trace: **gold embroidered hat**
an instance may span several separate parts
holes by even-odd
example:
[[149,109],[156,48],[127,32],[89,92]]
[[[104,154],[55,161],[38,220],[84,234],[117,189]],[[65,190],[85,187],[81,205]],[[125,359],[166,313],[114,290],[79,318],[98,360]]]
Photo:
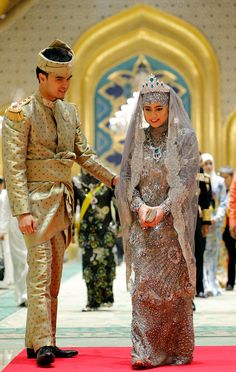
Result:
[[[73,64],[74,54],[73,50],[65,43],[62,41],[58,39],[57,39],[46,48],[40,51],[38,55],[37,66],[38,67],[42,70],[48,73],[57,73],[61,75],[66,75],[71,73]],[[63,49],[67,51],[70,58],[69,60],[64,62],[51,60],[44,55],[46,51],[52,49]]]

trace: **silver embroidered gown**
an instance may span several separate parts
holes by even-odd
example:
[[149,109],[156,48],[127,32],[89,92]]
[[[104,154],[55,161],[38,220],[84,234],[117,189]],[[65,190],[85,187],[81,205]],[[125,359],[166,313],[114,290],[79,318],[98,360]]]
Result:
[[[134,212],[134,221],[131,228],[130,243],[132,250],[132,260],[135,276],[132,297],[133,314],[131,335],[133,344],[132,361],[142,360],[146,366],[155,366],[167,364],[185,364],[191,362],[194,345],[194,338],[192,312],[192,302],[193,292],[190,285],[187,267],[173,224],[173,218],[170,212],[168,194],[167,171],[164,163],[166,151],[167,128],[158,128],[154,130],[146,129],[146,139],[144,143],[143,162],[143,169],[139,184],[134,193],[130,209]],[[143,202],[150,206],[163,206],[165,218],[154,228],[143,229],[140,227],[137,210]]]

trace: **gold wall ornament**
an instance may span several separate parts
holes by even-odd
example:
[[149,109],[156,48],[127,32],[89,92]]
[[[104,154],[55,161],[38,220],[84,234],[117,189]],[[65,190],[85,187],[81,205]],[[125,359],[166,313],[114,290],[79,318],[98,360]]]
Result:
[[224,143],[222,143],[222,148],[223,146],[225,150],[225,154],[224,165],[229,165],[236,169],[236,146],[235,142],[236,136],[236,108],[228,117],[224,125]]
[[0,30],[1,32],[5,30],[13,24],[15,23],[18,18],[24,15],[30,8],[31,7],[36,4],[39,0],[16,0],[12,1],[6,0],[0,0],[0,16],[4,14],[6,16],[1,19],[0,26]]
[[0,16],[2,16],[7,10],[9,4],[9,0],[1,0],[0,5]]
[[94,95],[98,82],[108,69],[138,54],[143,54],[159,60],[175,69],[182,75],[189,87],[191,94],[191,100],[192,122],[197,134],[201,151],[213,153],[217,165],[221,162],[221,155],[220,148],[222,133],[220,114],[219,73],[219,67],[215,52],[206,38],[194,27],[183,20],[152,7],[141,4],[122,12],[99,23],[83,34],[74,46],[75,58],[73,77],[68,95],[68,99],[79,106],[84,130],[90,143],[94,143]]
[[6,110],[9,106],[9,104],[7,104],[0,107],[0,119],[1,123],[0,138],[0,176],[3,176],[3,170],[2,153],[2,132],[1,134],[2,126],[2,121],[4,114]]

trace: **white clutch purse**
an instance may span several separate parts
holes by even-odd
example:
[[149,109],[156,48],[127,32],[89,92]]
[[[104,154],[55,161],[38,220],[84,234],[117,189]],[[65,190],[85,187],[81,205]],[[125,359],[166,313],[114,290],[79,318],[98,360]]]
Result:
[[146,215],[145,220],[147,222],[151,222],[155,219],[156,215],[156,211],[157,213],[156,209],[149,209]]

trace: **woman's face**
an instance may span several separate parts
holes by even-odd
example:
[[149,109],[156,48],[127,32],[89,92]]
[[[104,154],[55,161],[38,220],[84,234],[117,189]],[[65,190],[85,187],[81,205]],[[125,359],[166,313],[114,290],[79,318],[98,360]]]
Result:
[[159,127],[165,123],[167,122],[169,113],[168,106],[164,106],[159,103],[161,102],[152,102],[154,103],[150,103],[144,104],[143,110],[144,114],[144,117],[146,121],[151,127],[155,128]]
[[205,173],[210,174],[213,170],[213,164],[211,160],[208,160],[204,162],[203,165],[203,169]]

